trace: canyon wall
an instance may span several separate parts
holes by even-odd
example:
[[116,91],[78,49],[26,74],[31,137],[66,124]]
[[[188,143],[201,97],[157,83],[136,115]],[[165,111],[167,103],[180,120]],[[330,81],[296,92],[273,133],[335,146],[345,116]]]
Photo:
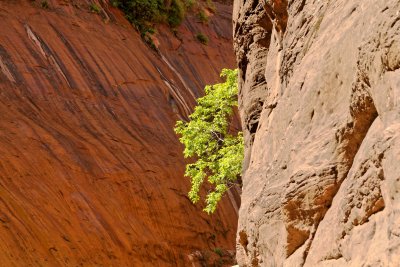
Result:
[[[140,36],[126,20],[120,11],[108,5],[108,1],[92,1],[100,7],[99,13],[90,12],[91,1],[63,1],[49,0],[46,7],[41,1],[8,0],[0,2],[0,253],[1,266],[191,266],[189,259],[201,259],[203,251],[234,250],[238,204],[225,198],[216,213],[211,217],[202,212],[202,205],[192,205],[187,196],[189,181],[183,175],[185,162],[182,157],[182,147],[173,131],[175,121],[188,115],[205,84],[218,82],[221,68],[235,66],[231,34],[231,5],[216,4],[216,14],[211,16],[208,25],[197,22],[193,14],[178,29],[178,40],[168,27],[160,26],[157,33],[159,52],[154,51],[145,45]],[[201,45],[194,36],[198,32],[206,32],[210,39],[208,46]]]
[[237,242],[237,258],[240,266],[397,266],[400,260],[400,0],[355,1],[285,0],[236,0],[234,4],[234,42],[240,73],[240,110],[246,145],[243,182],[242,204],[240,209]]

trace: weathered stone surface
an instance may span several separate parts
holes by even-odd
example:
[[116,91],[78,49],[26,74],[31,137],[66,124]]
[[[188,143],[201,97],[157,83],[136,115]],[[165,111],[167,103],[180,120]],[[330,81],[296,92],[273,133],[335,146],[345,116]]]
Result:
[[285,0],[249,1],[237,0],[234,4],[234,43],[240,70],[240,109],[246,142],[242,202],[239,215],[239,226],[237,238],[237,259],[241,266],[396,266],[400,260],[400,171],[399,167],[400,151],[400,2],[396,0],[358,1],[325,1]]
[[[141,41],[140,36],[117,9],[107,6],[108,1],[65,1],[47,0],[49,8],[41,8],[41,1],[14,0],[0,2],[0,266],[191,266],[189,255],[195,252],[212,253],[215,248],[234,250],[237,217],[235,209],[226,197],[215,215],[210,217],[201,211],[201,205],[193,206],[187,197],[190,182],[183,177],[184,163],[181,146],[172,130],[176,120],[186,115],[195,102],[192,94],[198,93],[204,84],[218,81],[220,68],[234,66],[234,55],[231,40],[221,38],[204,24],[186,21],[182,27],[191,26],[194,32],[183,37],[194,39],[195,32],[209,30],[210,40],[208,47],[195,42],[181,44],[182,52],[195,51],[187,56],[203,64],[193,66],[190,72],[180,73],[173,70],[184,64],[185,56],[179,57],[168,65]],[[226,36],[230,36],[231,27],[217,16],[209,21]],[[176,41],[169,29],[163,33],[166,37],[160,41],[164,51],[172,47],[165,40]],[[90,12],[89,4],[95,2],[102,8],[99,14]],[[213,58],[212,69],[201,58],[205,55]],[[220,58],[214,56],[219,51],[227,51]],[[218,5],[225,13],[230,8]]]

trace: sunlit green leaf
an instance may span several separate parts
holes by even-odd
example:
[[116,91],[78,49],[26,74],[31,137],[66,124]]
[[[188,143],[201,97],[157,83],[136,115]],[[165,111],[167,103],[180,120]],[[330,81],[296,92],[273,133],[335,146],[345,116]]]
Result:
[[197,161],[187,165],[185,175],[190,177],[192,186],[188,196],[194,204],[200,200],[199,193],[205,177],[214,189],[206,196],[206,206],[204,210],[209,213],[213,213],[217,206],[223,195],[241,174],[243,156],[244,152],[243,136],[240,131],[235,137],[228,132],[231,118],[233,114],[233,109],[237,104],[237,96],[238,92],[237,81],[237,70],[224,69],[220,76],[225,78],[225,82],[205,87],[205,96],[197,100],[197,105],[190,117],[188,122],[179,121],[176,123],[175,132],[181,136],[179,140],[184,144],[185,148],[183,153],[185,157],[196,157]]

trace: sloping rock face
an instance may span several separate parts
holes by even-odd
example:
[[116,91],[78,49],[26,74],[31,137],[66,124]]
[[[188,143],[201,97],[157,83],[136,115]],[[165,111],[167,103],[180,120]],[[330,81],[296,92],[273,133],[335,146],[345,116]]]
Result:
[[400,9],[399,0],[356,1],[254,0],[236,0],[234,6],[234,41],[240,72],[240,108],[246,143],[243,184],[242,205],[240,209],[237,242],[237,258],[241,266],[397,266],[400,261]]
[[[49,8],[42,8],[41,1],[0,1],[0,251],[0,266],[191,266],[189,255],[215,249],[234,249],[237,218],[235,204],[225,198],[216,214],[210,217],[201,211],[201,206],[193,206],[186,195],[189,188],[189,180],[183,177],[184,163],[182,149],[173,130],[176,119],[185,117],[193,106],[194,97],[206,83],[217,83],[220,68],[234,66],[234,56],[230,36],[231,28],[224,18],[217,15],[211,19],[209,26],[187,21],[182,27],[191,24],[194,32],[210,30],[210,43],[206,48],[194,40],[180,45],[184,51],[203,51],[188,56],[194,61],[203,54],[213,59],[212,68],[204,61],[183,75],[176,71],[185,58],[167,64],[160,55],[148,48],[118,10],[107,6],[106,1],[95,1],[102,8],[98,15],[89,11],[90,1],[47,1]],[[161,40],[161,55],[170,46]],[[228,12],[229,6],[217,5],[218,9]],[[218,27],[224,36],[207,28]],[[218,51],[227,51],[217,58]],[[166,32],[163,36],[174,36]]]
[[[187,18],[180,27],[175,39],[166,25],[162,26],[158,29],[157,38],[161,44],[158,47],[165,60],[172,65],[181,76],[187,87],[191,88],[196,97],[203,95],[204,84],[214,84],[222,68],[234,68],[235,64],[235,60],[232,43],[232,3],[226,4],[214,3],[217,9],[216,14],[208,13],[208,23],[201,23],[196,12],[187,14]],[[209,45],[201,45],[195,36],[199,33],[202,33],[210,39]]]

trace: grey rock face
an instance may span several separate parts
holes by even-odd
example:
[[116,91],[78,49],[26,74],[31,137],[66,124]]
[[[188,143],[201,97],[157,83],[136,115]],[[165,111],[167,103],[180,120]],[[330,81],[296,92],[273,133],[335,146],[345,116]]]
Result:
[[255,0],[236,0],[234,6],[234,28],[235,48],[240,71],[240,109],[246,144],[243,184],[242,205],[240,209],[237,242],[237,258],[240,266],[395,266],[400,262],[400,0],[333,1],[326,0],[267,0],[263,2]]

